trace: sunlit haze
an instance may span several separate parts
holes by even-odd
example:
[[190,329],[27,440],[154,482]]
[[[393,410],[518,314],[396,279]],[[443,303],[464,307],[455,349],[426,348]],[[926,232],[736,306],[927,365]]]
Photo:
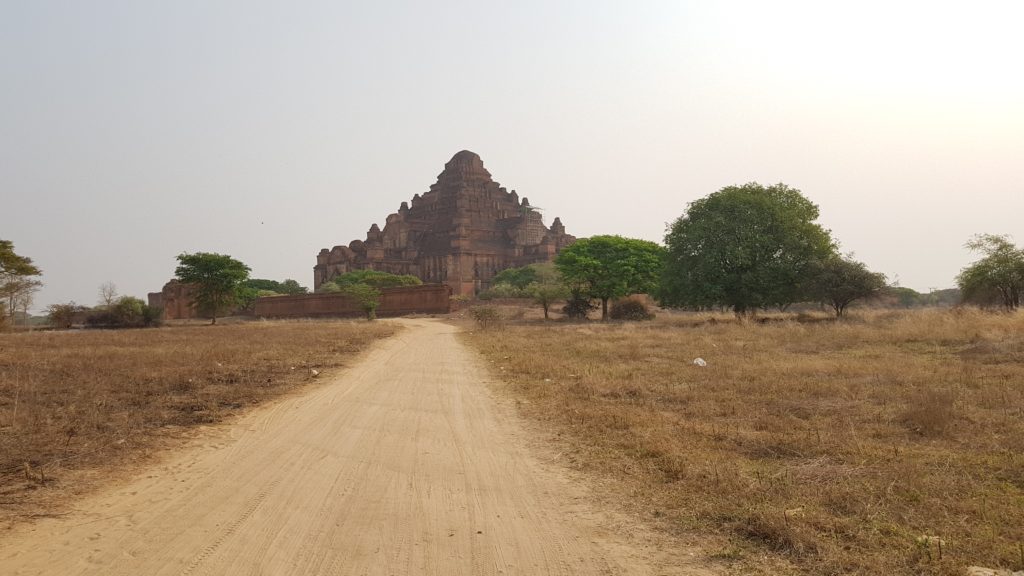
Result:
[[42,268],[44,285],[34,309],[58,302],[96,303],[99,284],[112,280],[122,293],[143,297],[171,279],[179,252],[226,252],[251,266],[254,278],[296,279],[310,287],[317,251],[359,238],[415,194],[425,192],[450,157],[463,148],[478,153],[497,182],[542,208],[546,224],[558,215],[571,235],[615,234],[662,242],[666,225],[697,199],[731,184],[785,182],[821,206],[821,222],[855,258],[903,285],[920,290],[951,287],[959,270],[975,258],[962,245],[975,233],[1007,233],[1024,242],[1024,33],[1024,3],[1014,2],[414,2],[5,2],[0,25],[0,235]]

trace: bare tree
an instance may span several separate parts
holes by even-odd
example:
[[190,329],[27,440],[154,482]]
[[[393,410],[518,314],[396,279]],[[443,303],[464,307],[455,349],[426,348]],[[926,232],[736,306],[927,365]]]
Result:
[[100,285],[99,290],[99,304],[106,308],[110,308],[118,297],[117,286],[112,282],[108,281]]

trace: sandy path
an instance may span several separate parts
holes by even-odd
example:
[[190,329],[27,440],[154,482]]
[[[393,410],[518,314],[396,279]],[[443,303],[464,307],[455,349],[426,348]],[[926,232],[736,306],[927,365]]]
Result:
[[218,428],[149,471],[108,492],[86,500],[69,516],[39,521],[0,536],[0,574],[194,575],[249,574],[283,575],[528,574],[644,574],[683,573],[683,565],[668,566],[638,543],[634,527],[611,526],[609,516],[591,508],[585,491],[554,466],[539,461],[528,448],[526,434],[508,409],[489,395],[485,368],[457,341],[454,328],[433,320],[404,320],[409,329],[378,346],[344,374],[314,390],[262,408],[235,423]]

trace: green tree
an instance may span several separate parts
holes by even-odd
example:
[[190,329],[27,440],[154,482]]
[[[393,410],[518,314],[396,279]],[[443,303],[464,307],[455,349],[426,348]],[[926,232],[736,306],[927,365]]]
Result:
[[361,283],[351,283],[340,287],[340,292],[355,301],[358,306],[366,315],[367,320],[374,320],[376,317],[376,310],[380,303],[381,293],[379,289],[373,286]]
[[266,279],[248,279],[242,284],[246,287],[258,291],[273,292],[274,294],[295,295],[308,293],[308,289],[302,286],[296,281],[292,279],[287,279],[282,282]]
[[177,257],[179,264],[174,273],[180,282],[194,285],[194,305],[212,316],[212,324],[216,324],[217,315],[226,311],[238,303],[244,281],[248,279],[250,268],[241,262],[227,255],[201,252],[192,254],[184,253]]
[[805,290],[806,297],[829,304],[835,311],[837,317],[843,317],[848,306],[854,301],[878,296],[886,287],[886,277],[882,274],[869,271],[863,263],[847,258],[837,256],[823,261],[816,261],[809,267]]
[[554,302],[568,298],[570,293],[568,288],[563,281],[558,271],[552,263],[541,263],[528,266],[532,273],[533,280],[524,287],[525,291],[533,298],[534,302],[543,308],[545,321],[549,319],[549,308]]
[[594,298],[600,299],[602,303],[602,321],[608,318],[608,300],[636,293],[649,293],[655,289],[662,270],[665,249],[652,242],[609,235],[603,235],[579,240],[562,250],[554,262],[568,287],[577,286]]
[[290,295],[299,295],[308,293],[308,288],[299,284],[295,279],[285,279],[280,285],[280,289],[275,291],[281,294]]
[[981,234],[976,236],[965,245],[971,250],[983,254],[982,258],[962,270],[956,279],[964,301],[982,304],[998,304],[1010,312],[1020,306],[1022,293],[1024,295],[1024,250],[1017,248],[1006,235]]
[[31,258],[18,255],[14,250],[13,242],[6,240],[0,240],[0,325],[2,325],[6,314],[13,317],[18,308],[28,309],[34,294],[42,286],[42,282],[35,277],[42,274],[41,270],[33,264]]
[[513,287],[521,290],[526,288],[530,284],[537,281],[537,271],[534,265],[531,265],[518,268],[510,268],[502,271],[495,275],[492,281],[492,285],[507,284]]
[[407,286],[421,285],[422,281],[418,277],[410,275],[399,275],[373,270],[358,270],[339,275],[318,287],[318,292],[336,292],[348,285],[355,284],[364,284],[378,289]]
[[668,255],[658,296],[664,305],[697,308],[728,306],[739,316],[751,315],[758,308],[787,305],[800,300],[801,288],[813,262],[825,260],[836,255],[836,247],[828,231],[815,222],[819,215],[818,207],[796,190],[782,184],[765,187],[755,182],[739,186],[731,186],[691,203],[686,213],[671,224],[665,238]]

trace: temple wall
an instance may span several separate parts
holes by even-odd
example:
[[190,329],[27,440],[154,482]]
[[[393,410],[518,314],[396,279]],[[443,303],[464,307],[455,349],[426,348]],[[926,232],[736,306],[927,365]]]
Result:
[[[336,293],[287,296],[262,297],[257,299],[255,305],[255,316],[260,317],[274,318],[299,317],[356,317],[364,315],[355,302],[345,295]],[[445,285],[433,284],[429,285],[381,289],[381,303],[376,312],[378,316],[398,316],[408,314],[443,314],[451,311],[451,288]]]

